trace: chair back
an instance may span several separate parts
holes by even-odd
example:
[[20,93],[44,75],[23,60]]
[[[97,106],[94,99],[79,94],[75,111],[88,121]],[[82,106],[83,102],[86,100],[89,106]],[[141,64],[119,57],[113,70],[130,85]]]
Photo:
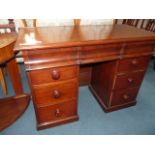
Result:
[[15,32],[15,24],[13,19],[8,19],[8,24],[0,24],[0,31],[1,35],[2,33],[6,33]]
[[155,19],[149,19],[146,25],[145,29],[149,31],[155,32]]
[[[146,29],[144,30],[155,32],[155,19],[124,19],[121,21],[121,24],[124,24],[132,26],[143,29]],[[115,22],[116,20],[115,24],[116,24],[120,23],[120,20],[116,19]]]
[[139,23],[139,19],[123,19],[122,24],[126,24],[132,26],[137,27],[138,23]]

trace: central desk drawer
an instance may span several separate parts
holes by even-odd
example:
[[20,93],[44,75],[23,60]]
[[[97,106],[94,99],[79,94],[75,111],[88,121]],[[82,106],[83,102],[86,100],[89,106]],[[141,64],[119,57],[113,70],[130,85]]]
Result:
[[145,73],[144,71],[140,71],[138,72],[134,72],[126,74],[121,75],[117,75],[116,77],[116,81],[114,85],[114,90],[127,89],[125,88],[139,87],[143,79]]
[[85,64],[90,63],[97,62],[101,62],[107,60],[111,60],[119,58],[119,56],[121,48],[121,44],[112,44],[108,45],[95,45],[85,46],[81,47],[80,52],[80,57],[79,55],[81,63]]
[[131,88],[133,89],[129,89],[121,91],[114,91],[112,97],[111,106],[115,106],[125,104],[127,104],[131,102],[134,102],[138,93],[138,90],[140,89],[136,88]]
[[129,72],[139,70],[146,70],[148,63],[150,59],[150,56],[143,56],[145,57],[140,57],[125,59],[119,61],[118,70],[119,73]]
[[75,100],[70,100],[70,101],[59,104],[43,107],[37,108],[38,118],[39,123],[45,123],[50,121],[54,121],[54,122],[59,120],[66,119],[70,117],[73,117],[77,115],[77,105]]
[[29,73],[31,81],[33,85],[37,85],[47,83],[55,82],[71,79],[77,77],[78,77],[78,67],[76,66],[71,66],[67,67],[59,67],[51,68],[40,70],[29,71],[31,72]]
[[72,99],[76,99],[77,98],[78,88],[78,83],[77,79],[72,79],[74,80],[70,80],[63,82],[61,82],[53,84],[49,84],[38,86],[34,86],[33,91],[34,96],[35,100],[35,104],[36,103],[38,107],[48,105],[50,105],[67,101]]

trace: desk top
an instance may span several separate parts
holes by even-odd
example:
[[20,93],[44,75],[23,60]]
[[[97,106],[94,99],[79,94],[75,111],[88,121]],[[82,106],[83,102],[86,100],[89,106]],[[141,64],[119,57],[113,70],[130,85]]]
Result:
[[55,26],[51,27],[29,28],[22,28],[20,29],[18,38],[14,49],[15,51],[22,50],[38,49],[49,48],[66,47],[77,46],[99,44],[115,43],[119,43],[137,41],[155,41],[155,33],[150,32],[130,26],[126,25],[103,25],[101,26]]

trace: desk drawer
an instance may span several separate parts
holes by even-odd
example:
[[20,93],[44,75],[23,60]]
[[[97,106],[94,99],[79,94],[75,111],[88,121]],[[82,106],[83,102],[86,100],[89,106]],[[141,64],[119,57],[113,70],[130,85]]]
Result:
[[138,87],[140,86],[144,76],[145,72],[144,71],[140,71],[138,72],[134,72],[127,74],[121,75],[117,75],[116,77],[116,81],[114,86],[114,90],[126,89],[127,88]]
[[121,44],[112,44],[108,45],[101,45],[85,46],[81,47],[80,52],[80,62],[83,64],[91,63],[96,62],[101,62],[107,60],[113,60],[119,58],[119,56],[121,48]]
[[71,79],[77,77],[78,77],[78,67],[76,66],[71,66],[67,67],[59,67],[46,69],[40,70],[29,71],[31,72],[29,73],[31,81],[33,85],[37,85],[47,83],[55,82]]
[[65,119],[69,117],[72,117],[77,115],[77,105],[75,100],[73,100],[59,104],[43,107],[37,108],[38,120],[39,123],[43,123],[51,121],[57,122],[56,121]]
[[70,80],[63,82],[61,82],[53,84],[47,84],[43,86],[36,86],[33,88],[33,92],[35,100],[35,104],[36,103],[38,107],[48,105],[50,105],[67,101],[72,99],[76,99],[77,98],[78,86],[78,80],[76,79],[72,79],[74,80]]
[[111,106],[115,106],[125,104],[132,102],[134,102],[138,93],[138,90],[140,89],[136,88],[131,88],[133,89],[128,89],[121,91],[114,91],[112,97]]
[[76,47],[71,47],[61,48],[57,47],[59,48],[47,48],[31,50],[24,50],[23,52],[24,58],[25,56],[24,62],[26,66],[26,70],[30,71],[31,70],[39,69],[48,67],[53,66],[51,67],[65,66],[72,65],[76,65],[78,60],[77,53],[78,52]]
[[149,55],[152,53],[153,49],[153,44],[151,43],[148,44],[147,42],[147,45],[145,41],[143,42],[135,43],[137,42],[133,43],[128,43],[125,48],[125,55],[132,56],[138,55],[136,56],[144,54]]
[[139,70],[144,70],[148,67],[147,66],[150,59],[150,56],[143,56],[145,57],[140,57],[125,59],[119,61],[118,70],[119,73],[129,72]]

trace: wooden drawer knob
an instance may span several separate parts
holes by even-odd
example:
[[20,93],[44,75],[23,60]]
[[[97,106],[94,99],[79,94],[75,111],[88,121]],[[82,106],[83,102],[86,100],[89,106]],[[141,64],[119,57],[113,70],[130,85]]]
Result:
[[129,78],[127,79],[129,83],[132,83],[133,81],[133,79],[131,78]]
[[57,70],[52,70],[52,77],[54,80],[58,80],[60,77],[60,72]]
[[131,64],[132,62],[132,65],[135,65],[135,67],[138,63],[138,61],[136,60],[132,60]]
[[129,98],[129,96],[125,94],[124,93],[123,98],[124,100],[128,100]]
[[60,98],[61,94],[58,90],[54,90],[53,93],[53,97],[57,99],[58,98]]
[[57,117],[61,117],[62,114],[60,110],[58,109],[56,109],[55,112],[55,116]]

